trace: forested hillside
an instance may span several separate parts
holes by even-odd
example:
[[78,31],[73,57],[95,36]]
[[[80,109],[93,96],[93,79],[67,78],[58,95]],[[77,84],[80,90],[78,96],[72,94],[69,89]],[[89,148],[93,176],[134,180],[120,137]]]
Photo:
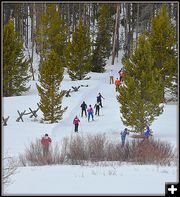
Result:
[[[85,25],[90,36],[91,36],[93,48],[98,47],[99,39],[103,36],[104,40],[104,44],[107,49],[106,57],[108,58],[110,55],[117,56],[119,49],[124,49],[127,54],[137,45],[137,41],[139,34],[144,32],[145,30],[150,32],[152,28],[152,18],[158,14],[163,3],[125,3],[127,2],[119,3],[82,3],[66,3],[50,4],[45,2],[39,3],[21,3],[3,3],[3,25],[7,24],[11,16],[14,20],[15,26],[15,31],[20,33],[20,38],[24,41],[26,48],[31,41],[32,43],[32,51],[35,44],[39,54],[43,43],[37,41],[38,32],[46,27],[47,23],[43,23],[41,17],[43,17],[45,22],[45,15],[50,14],[53,18],[54,12],[49,12],[49,6],[55,5],[58,16],[55,22],[56,26],[61,20],[68,29],[64,28],[62,33],[66,35],[66,42],[68,42],[68,38],[71,37],[77,26],[81,17],[82,17]],[[177,15],[178,3],[166,3],[168,14],[176,29],[177,34]]]
[[[163,111],[159,104],[177,100],[178,90],[177,91],[178,84],[177,37],[178,39],[177,24],[178,19],[177,12],[177,3],[99,3],[49,3],[45,2],[39,3],[3,3],[3,74],[4,78],[3,83],[3,92],[4,96],[13,96],[20,95],[30,89],[27,86],[29,80],[38,80],[40,84],[37,84],[38,93],[41,98],[40,107],[44,114],[51,114],[51,123],[56,122],[56,115],[61,119],[58,114],[62,114],[60,101],[63,97],[65,92],[59,93],[65,67],[71,80],[84,80],[89,72],[105,73],[106,69],[107,61],[111,59],[111,64],[114,65],[115,61],[122,63],[125,74],[124,86],[120,89],[121,93],[117,100],[122,104],[121,112],[126,120],[123,120],[124,124],[133,126],[137,120],[144,123],[137,128],[143,127],[153,121],[155,116],[159,116]],[[46,97],[51,101],[52,108],[47,111]],[[35,55],[40,57],[39,66],[34,61]],[[123,51],[123,57],[118,54]],[[132,95],[137,95],[132,101]],[[57,100],[58,94],[62,95]],[[142,106],[146,103],[146,108]],[[133,107],[131,103],[135,103]],[[56,106],[59,110],[56,111]]]

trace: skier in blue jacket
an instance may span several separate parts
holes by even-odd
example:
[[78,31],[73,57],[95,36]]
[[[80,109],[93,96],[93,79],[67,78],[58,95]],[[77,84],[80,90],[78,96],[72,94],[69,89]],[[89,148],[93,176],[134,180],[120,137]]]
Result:
[[146,126],[146,131],[145,129],[144,136],[145,138],[149,138],[150,135],[151,137],[151,132],[149,126]]
[[122,142],[122,146],[124,146],[126,137],[126,135],[129,135],[129,133],[126,127],[123,132],[122,130],[121,134],[120,132]]

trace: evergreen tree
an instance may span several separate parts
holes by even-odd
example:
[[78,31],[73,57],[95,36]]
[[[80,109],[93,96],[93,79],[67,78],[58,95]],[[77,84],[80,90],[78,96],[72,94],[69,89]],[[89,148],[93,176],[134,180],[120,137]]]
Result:
[[65,92],[64,91],[60,91],[60,85],[63,78],[63,74],[64,70],[62,66],[58,56],[54,50],[52,50],[48,55],[46,60],[41,63],[39,70],[39,79],[40,85],[37,85],[38,92],[40,97],[40,109],[43,113],[44,118],[42,119],[51,123],[57,122],[62,119],[63,114],[67,108],[62,109],[62,105],[61,105],[63,97]]
[[59,6],[56,5],[58,4],[47,4],[45,13],[41,15],[39,27],[36,33],[36,42],[38,43],[38,47],[40,52],[41,60],[46,58],[47,57],[46,53],[51,50],[53,49],[58,55],[61,62],[65,63],[64,49],[65,49],[67,39],[67,35],[68,31],[67,27],[64,22],[61,18],[60,14],[60,10]]
[[100,45],[101,44],[97,45],[93,51],[92,59],[91,63],[92,61],[91,66],[92,64],[91,68],[91,71],[101,73],[105,71],[106,60],[103,53],[102,48]]
[[83,22],[82,18],[80,18],[79,24],[77,28],[75,30],[72,35],[72,41],[69,40],[68,45],[66,51],[66,64],[68,68],[68,72],[71,79],[74,80],[82,80],[90,70],[91,66],[91,44],[90,37],[87,30],[84,25]]
[[108,58],[111,56],[112,48],[112,34],[114,30],[114,25],[115,21],[113,17],[114,13],[115,15],[115,10],[112,5],[111,7],[109,4],[104,4],[100,5],[98,20],[98,30],[96,44],[98,45],[102,45],[102,50],[104,51],[104,55],[107,59]]
[[20,39],[19,33],[15,32],[14,27],[13,21],[11,18],[5,26],[4,24],[3,33],[3,95],[5,96],[9,96],[20,95],[24,92],[28,91],[30,87],[26,87],[26,85],[29,80],[30,76],[28,75],[28,71],[29,65],[31,60],[26,59],[23,53],[23,44],[21,40]]
[[101,4],[100,7],[98,17],[97,27],[98,31],[97,32],[97,36],[95,41],[94,46],[92,61],[92,69],[90,69],[94,72],[103,72],[105,71],[106,59],[110,57],[112,49],[112,36],[113,28],[112,24],[114,24],[113,19],[111,14],[112,10],[112,8],[107,4]]
[[[153,18],[152,23],[152,30],[150,34],[150,41],[152,49],[152,54],[155,60],[154,65],[154,67],[158,68],[159,71],[163,78],[161,86],[162,85],[164,88],[164,92],[169,89],[173,90],[173,87],[176,93],[177,91],[177,70],[178,66],[177,61],[177,55],[175,49],[177,42],[175,34],[175,28],[173,24],[171,23],[170,18],[169,18],[167,13],[167,9],[165,5],[163,5],[161,9],[160,14]],[[162,100],[163,102],[165,98],[163,94]],[[174,83],[174,80],[176,80],[176,83]]]
[[162,102],[160,98],[163,92],[163,88],[162,88],[160,83],[158,82],[162,80],[159,70],[156,68],[154,68],[154,58],[150,52],[151,51],[151,47],[148,39],[145,35],[141,35],[139,38],[137,47],[134,52],[129,58],[125,56],[124,63],[125,68],[125,72],[124,83],[126,84],[119,89],[120,94],[117,98],[120,103],[120,111],[122,114],[121,118],[124,124],[131,127],[133,132],[143,132],[146,125],[150,125],[154,121],[155,117],[160,115],[163,111],[163,107],[160,102]]

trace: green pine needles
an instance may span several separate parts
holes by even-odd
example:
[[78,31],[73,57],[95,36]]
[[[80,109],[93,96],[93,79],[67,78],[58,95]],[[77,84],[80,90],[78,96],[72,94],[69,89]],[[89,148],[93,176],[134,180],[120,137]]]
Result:
[[88,32],[83,23],[83,21],[81,17],[77,28],[75,30],[72,35],[72,40],[70,41],[69,39],[68,45],[66,51],[66,65],[68,69],[68,73],[71,79],[74,80],[80,80],[84,79],[91,68],[91,43],[90,36]]
[[101,4],[100,7],[97,27],[98,31],[97,32],[97,36],[94,45],[93,53],[92,58],[92,66],[91,71],[101,73],[105,71],[106,59],[110,57],[112,49],[112,44],[111,42],[113,29],[112,24],[114,23],[113,20],[111,8],[108,4]]
[[164,88],[164,93],[162,96],[162,102],[166,101],[165,97],[165,93],[170,90],[175,93],[176,97],[177,95],[177,88],[178,90],[177,83],[177,76],[178,65],[177,60],[177,53],[175,49],[175,48],[177,41],[174,24],[173,26],[168,15],[167,8],[164,4],[160,11],[159,15],[153,18],[152,23],[152,30],[149,35],[149,39],[153,50],[151,51],[153,56],[155,60],[154,65],[154,67],[158,69],[162,76],[163,77],[162,84],[161,84]]
[[14,31],[14,26],[13,21],[11,18],[8,23],[4,26],[3,33],[3,95],[6,96],[16,96],[20,95],[24,92],[28,91],[30,89],[26,85],[29,80],[30,76],[28,75],[28,71],[31,59],[25,59],[25,57],[23,53],[23,44],[18,33]]
[[67,108],[66,106],[63,110],[61,105],[63,97],[65,93],[64,91],[60,91],[60,84],[63,78],[63,74],[64,70],[62,66],[58,56],[54,50],[52,50],[47,56],[46,60],[41,63],[39,70],[39,79],[40,85],[37,85],[38,92],[40,97],[40,109],[43,113],[44,118],[42,119],[45,121],[52,123],[58,122],[58,120],[61,120],[64,112],[65,112]]
[[65,57],[64,53],[66,44],[67,38],[68,29],[65,23],[61,18],[61,13],[60,7],[56,4],[47,4],[46,12],[42,14],[41,18],[40,19],[40,23],[36,33],[36,38],[35,38],[37,45],[38,50],[41,58],[41,60],[46,58],[46,53],[53,49],[58,55],[60,60],[64,63],[65,63]]

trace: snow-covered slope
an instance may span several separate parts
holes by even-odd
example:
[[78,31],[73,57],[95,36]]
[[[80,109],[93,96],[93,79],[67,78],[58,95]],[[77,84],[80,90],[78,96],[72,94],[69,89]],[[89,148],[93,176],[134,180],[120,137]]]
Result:
[[[88,133],[104,133],[112,139],[118,141],[120,140],[119,132],[125,128],[120,118],[119,104],[116,98],[115,86],[109,83],[109,77],[108,73],[110,69],[113,69],[116,76],[118,71],[121,67],[121,64],[117,63],[113,67],[108,63],[106,68],[106,72],[101,74],[95,73],[89,73],[88,76],[92,76],[90,80],[75,81],[71,81],[66,72],[60,88],[68,90],[71,86],[88,85],[88,87],[80,87],[79,91],[71,93],[71,97],[64,97],[63,102],[63,106],[69,106],[63,117],[63,120],[55,124],[49,124],[39,123],[42,116],[41,110],[37,112],[38,115],[37,120],[31,119],[27,116],[23,117],[24,122],[15,122],[18,116],[17,109],[21,112],[25,110],[28,111],[30,106],[32,110],[37,109],[37,104],[40,99],[37,92],[36,85],[37,81],[30,81],[31,88],[30,91],[22,96],[14,97],[7,97],[3,99],[3,113],[4,117],[10,116],[8,123],[3,129],[3,147],[5,155],[14,156],[18,156],[19,153],[23,153],[25,149],[31,141],[41,137],[44,133],[48,133],[52,139],[54,143],[61,141],[63,137],[77,134],[72,131],[74,127],[72,123],[74,116],[78,115],[81,121],[79,129],[81,134]],[[177,181],[177,170],[175,166],[166,167],[150,166],[140,166],[123,165],[123,166],[96,167],[64,166],[20,167],[15,175],[12,176],[14,183],[7,188],[6,192],[13,193],[40,193],[51,194],[90,193],[119,194],[150,193],[155,194],[160,193],[164,193],[165,182],[173,182]],[[178,134],[177,133],[178,113],[176,105],[165,105],[164,109],[164,113],[155,120],[151,127],[154,131],[154,137],[168,141],[177,147]],[[99,91],[104,97],[103,104],[103,108],[100,112],[100,116],[95,116],[95,122],[88,122],[85,117],[81,118],[80,115],[81,110],[80,105],[83,101],[94,106]],[[132,139],[128,136],[127,140]]]

